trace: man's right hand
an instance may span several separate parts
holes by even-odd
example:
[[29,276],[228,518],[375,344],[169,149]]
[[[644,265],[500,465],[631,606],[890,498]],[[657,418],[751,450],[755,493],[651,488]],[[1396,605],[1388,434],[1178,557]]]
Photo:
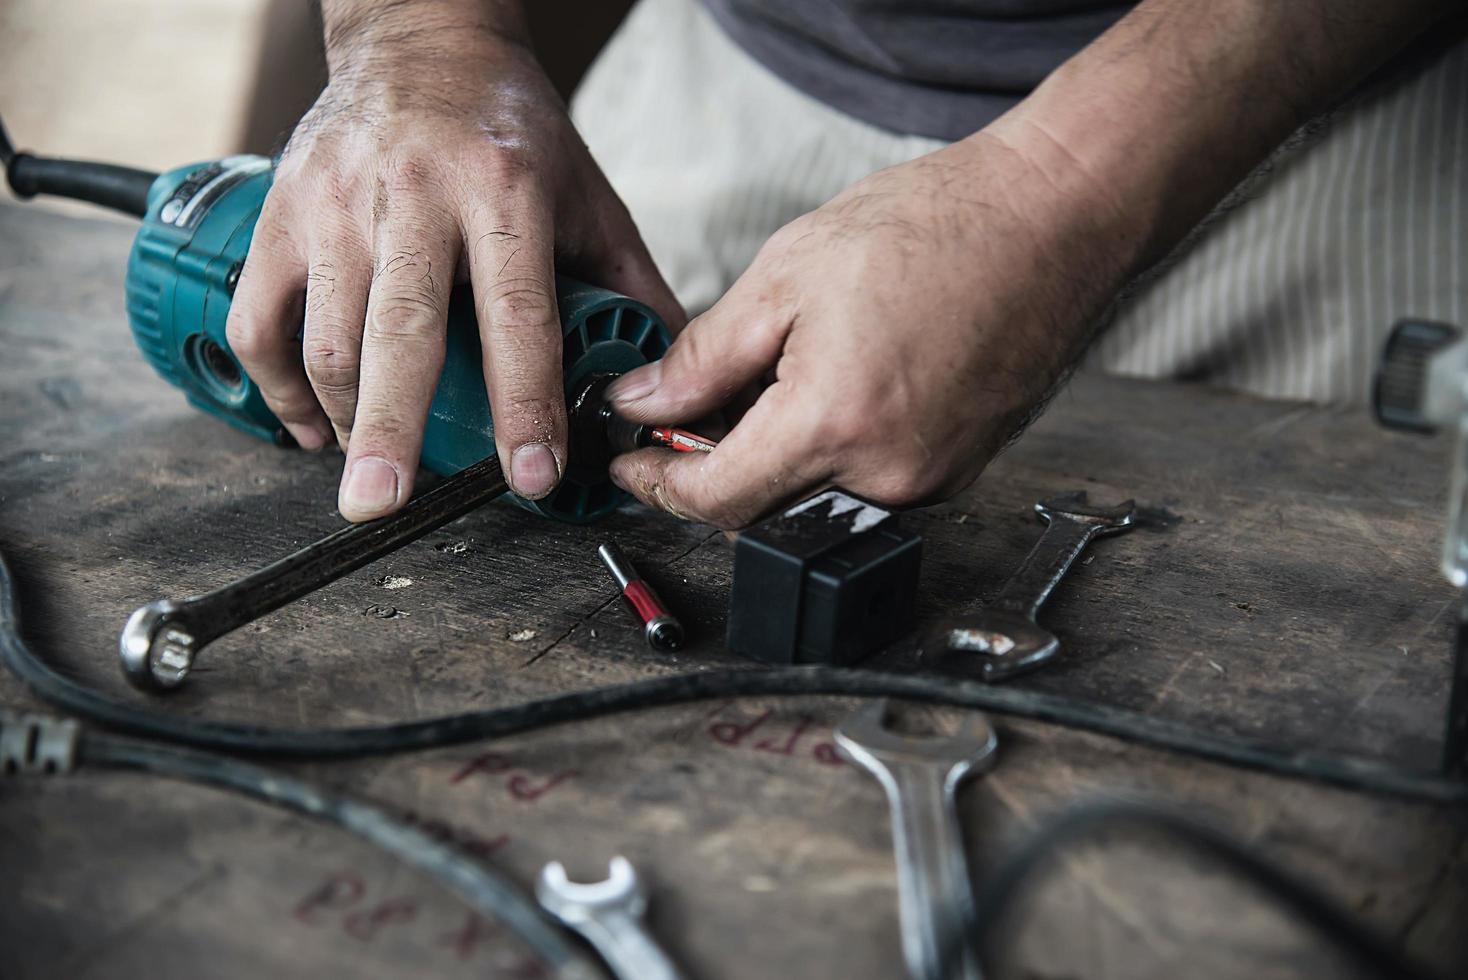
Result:
[[518,3],[457,0],[403,4],[341,0],[324,4],[330,83],[295,131],[278,165],[229,314],[229,343],[269,405],[302,447],[317,451],[334,438],[347,453],[338,506],[347,520],[364,521],[396,510],[411,494],[429,405],[443,364],[447,303],[455,279],[472,282],[498,454],[515,492],[536,499],[554,490],[567,464],[567,427],[561,372],[562,342],[555,290],[555,268],[643,300],[679,329],[684,314],[656,270],[628,214],[575,133],[562,102],[530,53]]

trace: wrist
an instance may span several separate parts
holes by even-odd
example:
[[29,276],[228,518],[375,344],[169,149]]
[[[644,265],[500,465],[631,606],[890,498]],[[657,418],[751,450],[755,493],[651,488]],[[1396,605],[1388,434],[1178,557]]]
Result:
[[958,225],[969,242],[984,252],[999,249],[984,262],[1002,271],[1000,277],[1025,284],[1021,304],[1059,333],[1087,333],[1094,317],[1135,273],[1147,241],[1145,234],[1101,176],[1087,169],[1043,126],[1011,115],[937,154],[954,154],[946,170],[966,175],[973,184],[944,195],[963,215]]
[[378,75],[419,77],[427,71],[438,78],[460,64],[483,64],[507,57],[522,57],[530,54],[530,37],[519,0],[416,0],[411,4],[392,5],[360,0],[330,0],[323,4],[323,25],[327,65],[330,78]]

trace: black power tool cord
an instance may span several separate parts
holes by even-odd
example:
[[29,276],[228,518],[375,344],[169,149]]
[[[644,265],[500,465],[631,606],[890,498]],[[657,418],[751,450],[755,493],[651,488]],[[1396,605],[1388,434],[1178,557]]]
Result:
[[[1431,980],[1435,975],[1405,958],[1373,930],[1368,929],[1326,895],[1271,863],[1263,856],[1223,832],[1167,808],[1129,801],[1109,800],[1080,805],[1051,818],[1006,857],[982,885],[976,897],[973,921],[977,926],[976,940],[990,975],[998,974],[996,956],[1007,934],[1005,928],[1017,911],[1022,895],[1067,847],[1099,836],[1117,833],[1158,835],[1213,862],[1263,892],[1322,938],[1352,958],[1352,963],[1394,980]],[[954,959],[958,941],[950,943],[947,956]]]
[[0,119],[0,160],[9,186],[18,197],[27,198],[40,194],[54,195],[93,203],[139,217],[146,215],[149,192],[158,175],[154,172],[100,162],[43,157],[16,150]]
[[[587,980],[603,975],[577,944],[569,943],[521,891],[491,868],[376,806],[307,783],[290,775],[224,756],[96,732],[84,732],[53,719],[9,717],[0,711],[0,750],[19,745],[26,747],[17,758],[0,751],[0,775],[7,771],[66,773],[75,763],[100,768],[134,770],[219,788],[343,828],[434,877],[480,913],[507,926],[561,978]],[[945,940],[939,975],[953,975],[959,967],[959,948],[972,942],[990,974],[995,976],[1021,896],[1064,847],[1115,831],[1158,833],[1214,862],[1266,894],[1326,941],[1381,976],[1402,980],[1433,980],[1433,975],[1401,955],[1316,888],[1282,870],[1231,837],[1169,809],[1128,801],[1105,801],[1080,805],[1045,821],[982,882],[967,929]],[[57,749],[56,741],[75,740],[69,752]],[[7,727],[24,729],[18,738]]]
[[225,790],[342,828],[432,876],[485,916],[506,926],[562,980],[602,980],[604,975],[595,961],[512,882],[488,866],[379,807],[309,783],[284,772],[263,768],[234,758],[140,740],[80,730],[72,723],[36,716],[13,716],[0,711],[0,776],[10,772],[62,775],[78,764],[93,768],[136,770]]
[[975,709],[1078,729],[1231,765],[1413,800],[1441,803],[1468,803],[1468,783],[1363,759],[1286,748],[1258,739],[1224,736],[1135,712],[1055,695],[949,677],[821,667],[720,670],[682,674],[565,694],[526,703],[425,720],[370,727],[331,729],[291,729],[190,718],[137,707],[94,691],[58,673],[32,652],[21,636],[15,580],[0,553],[0,660],[42,699],[63,710],[114,730],[189,746],[241,754],[321,758],[405,752],[509,736],[561,724],[661,706],[734,697],[824,695],[895,698]]

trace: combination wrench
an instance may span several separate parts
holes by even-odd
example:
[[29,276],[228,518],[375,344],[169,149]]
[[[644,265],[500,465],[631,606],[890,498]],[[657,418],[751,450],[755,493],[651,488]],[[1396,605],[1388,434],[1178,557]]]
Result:
[[977,955],[972,943],[973,894],[956,805],[957,788],[969,777],[992,768],[996,760],[997,736],[983,714],[967,712],[957,733],[949,736],[919,737],[895,733],[886,726],[887,702],[884,698],[860,709],[836,728],[835,740],[846,756],[876,777],[888,795],[898,875],[899,913],[904,959],[913,980],[978,980],[980,973]]
[[349,525],[304,548],[224,587],[189,598],[156,600],[135,610],[124,625],[119,644],[124,674],[133,685],[144,690],[168,690],[183,684],[200,650],[210,642],[277,609],[413,541],[502,495],[508,488],[498,460],[492,456],[473,465],[411,500],[396,513],[365,523]]
[[[979,611],[946,620],[923,645],[924,659],[951,653],[979,656],[978,671],[984,681],[997,681],[1040,666],[1055,657],[1061,648],[1058,638],[1037,623],[1037,613],[1081,553],[1096,536],[1124,531],[1134,525],[1135,507],[1131,500],[1110,508],[1089,506],[1082,491],[1041,500],[1034,509],[1047,528],[1002,591]],[[973,656],[964,656],[965,673],[973,667]]]
[[[347,526],[239,580],[204,594],[180,599],[163,598],[134,610],[119,637],[119,651],[125,677],[136,687],[150,691],[174,690],[185,681],[201,649],[212,641],[346,575],[503,495],[509,487],[496,456],[491,456],[468,467],[412,499],[397,512],[372,521]],[[603,474],[613,454],[653,445],[665,445],[666,433],[622,419],[611,411],[603,392],[616,375],[604,374],[591,378],[568,404],[571,469]]]
[[543,868],[536,884],[536,896],[542,907],[564,925],[578,933],[596,949],[618,980],[680,980],[682,975],[645,927],[647,897],[633,867],[625,857],[617,856],[611,861],[608,879],[592,883],[572,883],[560,862],[551,862]]

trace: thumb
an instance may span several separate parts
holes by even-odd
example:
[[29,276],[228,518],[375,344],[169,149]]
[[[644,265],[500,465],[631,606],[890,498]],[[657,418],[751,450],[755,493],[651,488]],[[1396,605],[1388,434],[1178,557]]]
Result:
[[646,504],[685,519],[699,521],[727,530],[747,527],[776,508],[804,496],[830,481],[833,474],[815,429],[794,424],[794,420],[809,414],[779,383],[766,390],[754,407],[712,453],[678,453],[654,447],[617,456],[610,465],[613,482]]
[[743,301],[737,286],[707,312],[691,321],[660,361],[638,368],[612,384],[607,396],[617,411],[633,421],[671,423],[690,420],[715,412],[772,367],[780,356],[793,319],[782,311],[774,315]]

